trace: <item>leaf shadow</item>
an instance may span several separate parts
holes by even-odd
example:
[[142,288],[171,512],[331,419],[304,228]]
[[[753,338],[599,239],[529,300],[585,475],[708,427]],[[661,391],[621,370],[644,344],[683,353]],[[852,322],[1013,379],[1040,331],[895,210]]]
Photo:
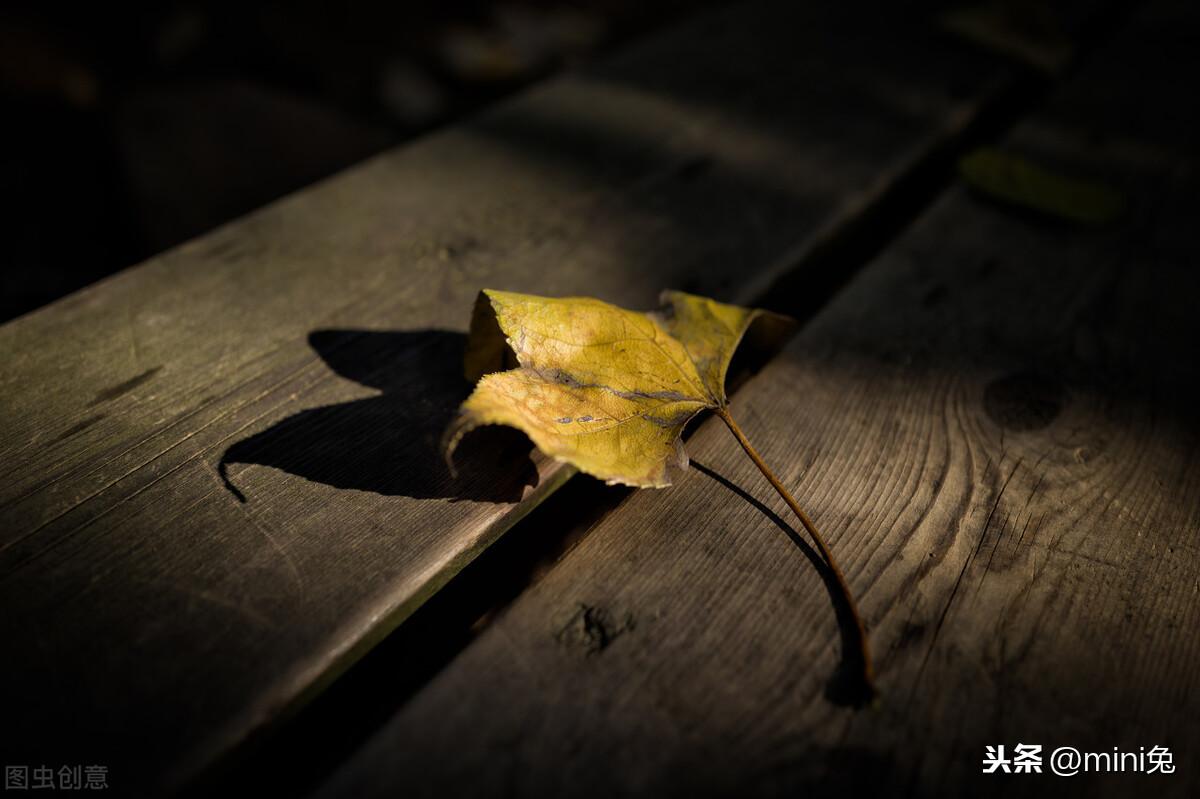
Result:
[[462,376],[462,358],[467,336],[455,331],[428,329],[412,331],[320,330],[309,333],[308,342],[336,374],[382,392],[378,395],[301,411],[227,448],[217,467],[227,488],[243,503],[247,498],[228,468],[234,464],[269,466],[332,487],[372,492],[382,495],[513,503],[521,497],[526,486],[537,484],[537,472],[529,455],[532,445],[523,434],[506,428],[484,427],[465,439],[456,456],[460,474],[452,476],[439,448],[442,433],[472,388]]
[[791,526],[765,504],[719,473],[699,462],[692,460],[690,466],[723,486],[754,507],[786,534],[799,551],[807,558],[822,580],[835,611],[839,629],[841,648],[841,661],[826,685],[826,698],[839,706],[864,707],[874,699],[872,689],[863,681],[863,663],[856,624],[850,607],[840,589],[833,572],[813,547]]

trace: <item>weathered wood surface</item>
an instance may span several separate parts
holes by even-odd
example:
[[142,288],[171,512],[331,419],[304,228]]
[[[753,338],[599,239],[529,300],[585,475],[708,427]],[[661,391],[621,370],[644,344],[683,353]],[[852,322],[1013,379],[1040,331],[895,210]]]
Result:
[[382,157],[0,329],[3,486],[0,495],[0,628],[6,763],[111,763],[110,783],[128,788],[177,784],[303,699],[418,605],[552,487],[563,472],[512,468],[512,452],[493,455],[504,465],[453,483],[435,452],[436,436],[466,389],[456,372],[472,296],[484,285],[554,294],[588,293],[633,306],[650,306],[665,285],[743,300],[969,121],[1009,72],[998,63],[936,36],[921,20],[866,18],[847,3],[834,12],[776,3],[743,6],[706,16],[593,70],[556,80],[470,122]]
[[[733,400],[732,412],[829,538],[868,621],[883,696],[877,711],[839,705],[839,628],[820,574],[780,527],[799,528],[717,419],[708,420],[688,442],[696,472],[666,492],[637,491],[422,689],[317,793],[324,796],[752,796],[1197,795],[1200,742],[1200,548],[1199,367],[1195,223],[1200,204],[1197,120],[1181,107],[1173,78],[1198,66],[1189,34],[1196,11],[1182,4],[1152,6],[1005,142],[1051,169],[1110,182],[1128,194],[1130,210],[1110,229],[1087,229],[1010,211],[955,186],[874,262]],[[985,746],[1019,742],[1105,753],[1164,745],[1173,749],[1177,773],[1076,776],[981,774]]]

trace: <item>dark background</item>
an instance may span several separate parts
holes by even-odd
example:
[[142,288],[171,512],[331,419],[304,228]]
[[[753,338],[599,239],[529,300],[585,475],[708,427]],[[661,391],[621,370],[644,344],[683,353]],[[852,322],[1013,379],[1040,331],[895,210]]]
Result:
[[0,321],[18,316],[359,161],[387,147],[442,125],[558,70],[575,65],[713,2],[610,0],[524,0],[519,4],[482,1],[350,2],[211,2],[71,3],[16,0],[0,7],[0,159],[0,209],[6,222],[0,249]]

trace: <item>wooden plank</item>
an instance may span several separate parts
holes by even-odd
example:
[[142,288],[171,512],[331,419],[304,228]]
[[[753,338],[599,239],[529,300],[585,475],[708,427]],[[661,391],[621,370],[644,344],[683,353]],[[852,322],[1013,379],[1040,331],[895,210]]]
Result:
[[[1196,662],[1200,652],[1200,432],[1195,411],[1200,395],[1194,222],[1200,203],[1197,119],[1183,114],[1172,78],[1196,66],[1193,5],[1160,3],[1148,8],[1005,144],[1051,169],[1109,182],[1127,192],[1129,211],[1111,228],[1089,229],[1015,212],[953,187],[736,396],[732,412],[825,532],[868,620],[883,695],[876,711],[848,707],[839,693],[840,630],[819,573],[785,532],[796,525],[718,420],[708,420],[688,442],[696,472],[666,492],[636,491],[401,708],[317,796],[492,796],[1125,795],[1196,796],[1200,779],[1191,764],[1200,742]],[[1168,746],[1179,770],[1173,774],[1088,774],[982,775],[985,746],[1019,743],[1110,753]]]
[[563,473],[550,466],[494,468],[453,484],[433,450],[439,427],[466,391],[455,372],[472,297],[483,285],[554,294],[589,293],[633,306],[650,306],[661,287],[674,286],[730,299],[747,298],[967,124],[1008,77],[1007,67],[936,37],[920,19],[865,18],[851,3],[832,10],[771,2],[725,10],[658,37],[599,68],[550,82],[466,124],[379,158],[0,329],[3,488],[0,500],[0,627],[7,763],[109,763],[111,783],[138,791],[178,784],[302,701],[405,616],[558,483]]

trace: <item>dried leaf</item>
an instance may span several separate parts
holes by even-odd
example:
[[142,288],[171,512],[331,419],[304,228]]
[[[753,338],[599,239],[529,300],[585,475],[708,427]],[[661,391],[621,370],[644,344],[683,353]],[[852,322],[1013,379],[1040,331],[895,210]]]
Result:
[[999,201],[1025,208],[1050,216],[1082,224],[1100,225],[1111,221],[1123,213],[1125,201],[1121,192],[1101,183],[1071,178],[1047,170],[1017,155],[992,148],[980,148],[962,159],[959,164],[959,171],[971,187]]
[[447,461],[464,434],[481,425],[507,425],[524,431],[542,452],[606,481],[641,487],[663,487],[671,484],[671,472],[688,464],[680,439],[687,421],[708,408],[721,418],[745,452],[801,522],[831,571],[854,624],[858,645],[851,659],[856,659],[866,700],[875,695],[873,669],[865,627],[844,576],[815,525],[748,440],[727,407],[725,380],[732,354],[747,334],[764,336],[765,343],[780,344],[795,322],[768,312],[741,308],[678,292],[664,292],[661,311],[637,313],[591,298],[553,299],[485,289],[476,300],[465,362],[466,377],[479,381],[444,437]]
[[525,432],[542,452],[608,482],[643,487],[663,487],[671,484],[671,473],[688,465],[680,438],[686,423],[702,410],[725,407],[725,375],[734,352],[744,335],[753,327],[759,335],[780,339],[790,327],[790,320],[764,311],[745,309],[678,292],[665,292],[663,309],[653,313],[634,312],[591,298],[548,298],[485,289],[476,302],[465,364],[467,378],[480,380],[446,434],[445,447],[448,459],[464,434],[483,424],[509,425]]

